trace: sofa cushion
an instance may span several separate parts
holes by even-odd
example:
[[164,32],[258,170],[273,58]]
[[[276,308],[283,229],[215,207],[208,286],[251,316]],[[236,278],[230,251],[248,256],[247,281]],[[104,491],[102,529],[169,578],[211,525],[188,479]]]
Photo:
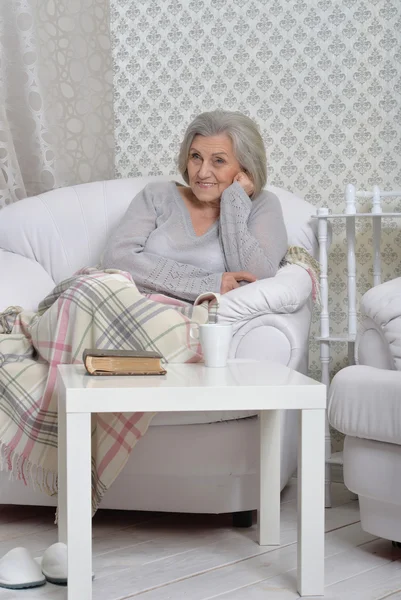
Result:
[[204,411],[170,412],[158,412],[151,422],[150,426],[182,425],[195,424],[204,424],[235,420],[236,420],[254,416],[258,414],[258,412],[253,410],[247,411]]
[[401,373],[397,371],[390,371],[367,366],[351,366],[342,370],[335,375],[329,390],[328,415],[330,424],[344,434],[352,436],[396,444],[401,444]]

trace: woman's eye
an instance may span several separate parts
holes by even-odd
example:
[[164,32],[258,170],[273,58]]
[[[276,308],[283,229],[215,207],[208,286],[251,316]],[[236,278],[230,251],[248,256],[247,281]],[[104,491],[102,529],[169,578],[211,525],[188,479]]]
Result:
[[200,158],[199,154],[195,153],[194,152],[191,156],[192,159],[196,160]]
[[217,158],[216,161],[218,164],[224,164],[225,160],[224,162],[224,159],[220,158]]

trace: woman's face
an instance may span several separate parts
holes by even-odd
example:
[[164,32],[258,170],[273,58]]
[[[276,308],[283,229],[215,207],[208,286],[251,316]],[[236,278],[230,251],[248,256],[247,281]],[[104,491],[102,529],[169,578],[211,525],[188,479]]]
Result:
[[196,134],[190,147],[187,168],[190,187],[195,196],[200,202],[211,203],[219,201],[224,190],[230,186],[233,182],[234,177],[241,171],[241,167],[234,154],[232,143],[229,137],[225,135],[212,136],[208,137]]

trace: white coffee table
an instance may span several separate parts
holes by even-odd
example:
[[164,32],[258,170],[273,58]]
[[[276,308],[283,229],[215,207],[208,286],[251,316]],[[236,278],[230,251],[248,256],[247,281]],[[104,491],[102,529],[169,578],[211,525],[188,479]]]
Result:
[[202,364],[167,364],[167,375],[162,377],[93,377],[86,375],[83,366],[61,364],[58,369],[59,413],[59,540],[68,544],[68,600],[92,600],[91,453],[91,413],[116,412],[128,412],[254,410],[260,411],[260,505],[258,513],[259,545],[280,545],[280,410],[300,409],[298,464],[298,590],[301,595],[324,595],[324,449],[326,390],[324,385],[278,363],[235,360],[230,362],[226,368],[208,369]]

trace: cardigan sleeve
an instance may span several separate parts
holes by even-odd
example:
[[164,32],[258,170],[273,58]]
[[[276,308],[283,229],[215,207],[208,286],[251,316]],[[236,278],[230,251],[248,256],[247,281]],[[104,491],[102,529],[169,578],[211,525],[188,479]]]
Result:
[[273,193],[263,191],[253,202],[238,183],[235,182],[222,193],[220,219],[220,237],[227,271],[239,271],[246,270],[258,278],[262,279],[274,276],[278,269],[279,265],[287,250],[288,241],[280,201]]

